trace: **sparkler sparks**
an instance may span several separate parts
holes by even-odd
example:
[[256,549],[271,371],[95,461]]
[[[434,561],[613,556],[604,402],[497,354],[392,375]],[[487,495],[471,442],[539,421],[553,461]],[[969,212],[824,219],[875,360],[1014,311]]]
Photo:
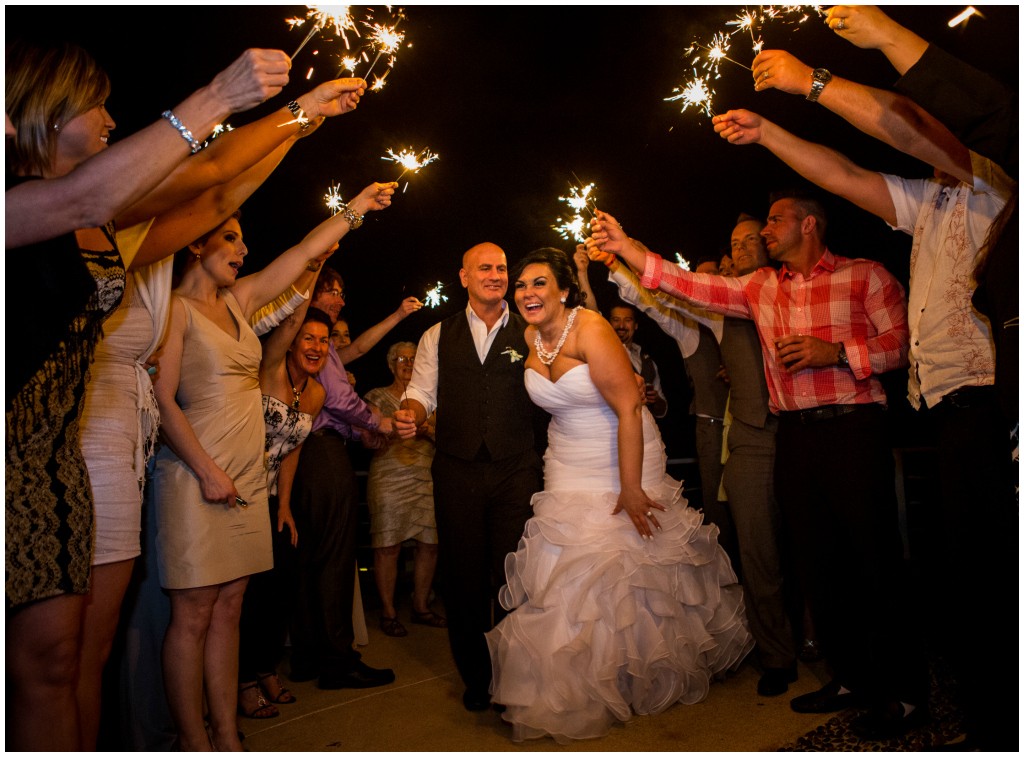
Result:
[[[726,30],[714,34],[708,44],[695,39],[686,51],[695,77],[673,90],[674,95],[663,99],[667,101],[682,101],[682,112],[691,107],[702,110],[709,116],[715,115],[711,105],[716,92],[710,86],[710,80],[721,78],[720,67],[724,60],[750,71],[750,67],[728,56],[733,37],[738,34],[749,33],[754,56],[760,53],[764,45],[762,31],[768,23],[776,21],[798,26],[804,23],[813,15],[822,16],[824,7],[816,5],[769,5],[747,9],[732,19],[725,22]],[[698,65],[708,73],[704,78],[697,74]]]
[[683,270],[690,271],[691,269],[689,261],[683,258],[682,254],[677,252],[675,256],[677,263]]
[[558,200],[567,204],[574,213],[572,217],[566,220],[561,217],[556,218],[556,223],[552,227],[563,239],[575,241],[582,244],[588,236],[589,227],[582,214],[584,210],[593,215],[592,205],[596,209],[596,196],[594,192],[595,185],[591,183],[585,185],[574,175],[580,185],[569,184],[570,189],[568,196],[559,196]]
[[710,87],[706,78],[698,75],[694,68],[694,79],[687,81],[682,85],[673,89],[673,95],[664,99],[669,102],[678,101],[682,102],[681,112],[685,112],[690,107],[702,110],[709,116],[714,116],[715,114],[712,108],[712,100],[715,94],[714,90]]
[[443,293],[444,285],[438,281],[435,287],[427,291],[424,297],[424,305],[432,309],[438,307],[443,302],[448,302],[448,297]]
[[351,6],[343,5],[307,5],[308,10],[305,18],[294,17],[285,20],[292,29],[300,27],[310,22],[310,30],[306,37],[291,56],[293,60],[316,33],[325,30],[333,30],[336,35],[341,37],[347,48],[349,43],[346,33],[350,31],[359,36],[358,30],[350,12]]
[[576,241],[578,243],[585,243],[587,236],[587,232],[589,228],[584,219],[581,215],[577,215],[568,221],[564,220],[560,217],[556,219],[556,224],[551,227],[564,239]]
[[344,201],[340,193],[340,184],[332,184],[329,188],[324,197],[326,206],[331,211],[332,217],[339,212]]
[[370,30],[369,39],[370,49],[376,49],[377,53],[363,78],[367,79],[382,56],[388,56],[388,66],[393,68],[397,51],[405,38],[405,33],[397,30],[398,25],[405,18],[401,10],[399,11],[397,20],[392,26],[367,22],[362,23]]
[[430,152],[429,148],[425,148],[417,153],[411,148],[406,148],[397,153],[389,147],[384,155],[381,159],[397,163],[403,167],[402,173],[397,177],[396,181],[400,179],[408,172],[418,173],[422,168],[439,159],[438,155]]

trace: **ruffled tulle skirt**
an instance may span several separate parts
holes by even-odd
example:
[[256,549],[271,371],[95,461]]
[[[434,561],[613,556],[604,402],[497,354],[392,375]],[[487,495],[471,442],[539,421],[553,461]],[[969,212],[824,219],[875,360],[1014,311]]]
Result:
[[616,494],[590,491],[545,491],[533,496],[534,514],[515,553],[508,555],[501,604],[512,612],[487,635],[493,666],[492,700],[505,706],[504,719],[512,724],[514,741],[549,735],[562,742],[605,735],[616,721],[626,721],[634,714],[656,714],[679,702],[691,705],[706,698],[712,676],[737,666],[754,645],[745,622],[742,592],[725,552],[717,545],[717,527],[702,525],[702,515],[686,506],[679,483],[666,475],[658,487],[644,486],[648,495],[668,509],[655,515],[663,527],[653,540],[643,540],[624,512],[613,516]]

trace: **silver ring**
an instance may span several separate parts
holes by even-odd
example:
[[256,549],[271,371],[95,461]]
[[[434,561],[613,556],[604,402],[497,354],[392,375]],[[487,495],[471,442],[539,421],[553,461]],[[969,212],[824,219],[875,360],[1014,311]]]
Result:
[[650,510],[646,512],[646,516],[650,518],[651,517],[653,517],[653,514]]
[[841,31],[845,29],[845,18],[840,18],[835,28],[839,31]]

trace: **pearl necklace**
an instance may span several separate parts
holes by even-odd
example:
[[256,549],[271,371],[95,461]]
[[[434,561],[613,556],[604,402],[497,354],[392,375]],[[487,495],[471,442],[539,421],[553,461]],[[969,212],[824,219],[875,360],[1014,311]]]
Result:
[[546,350],[543,345],[539,328],[536,334],[534,344],[538,357],[543,364],[548,366],[552,364],[558,355],[575,320],[577,312],[580,310],[580,305],[570,310],[566,323],[556,347],[551,351]]

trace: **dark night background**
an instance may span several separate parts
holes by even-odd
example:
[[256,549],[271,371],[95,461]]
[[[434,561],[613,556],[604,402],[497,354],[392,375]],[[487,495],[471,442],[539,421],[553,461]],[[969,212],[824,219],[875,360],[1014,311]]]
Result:
[[[326,216],[322,198],[329,185],[338,181],[346,199],[374,180],[392,180],[401,171],[380,159],[387,148],[428,147],[441,158],[414,177],[388,210],[370,216],[363,228],[346,237],[331,263],[346,277],[347,315],[354,335],[393,312],[404,296],[419,296],[440,279],[452,296],[442,307],[414,314],[353,366],[360,394],[390,381],[383,354],[398,339],[416,340],[426,327],[466,305],[457,277],[461,253],[476,242],[491,241],[505,248],[511,263],[530,249],[550,245],[572,248],[551,229],[574,173],[584,182],[594,182],[599,206],[617,216],[629,233],[670,258],[677,250],[690,260],[725,248],[738,212],[765,215],[769,190],[796,185],[799,179],[763,148],[731,146],[716,136],[707,117],[663,100],[691,71],[684,52],[695,38],[707,39],[743,10],[741,6],[413,6],[406,6],[406,42],[382,92],[368,94],[354,113],[330,120],[310,139],[301,141],[243,209],[250,272],[299,239]],[[6,6],[6,40],[22,35],[73,39],[95,55],[113,79],[108,108],[118,124],[113,139],[133,133],[213,77],[248,47],[280,48],[291,55],[306,32],[289,30],[284,18],[305,15],[305,6]],[[832,145],[865,167],[906,176],[927,176],[931,169],[866,137],[820,106],[774,91],[754,93],[749,72],[724,61],[716,86],[715,111],[746,106],[806,138]],[[977,6],[984,15],[952,30],[945,23],[964,6],[886,6],[890,16],[956,55],[1017,88],[1018,6]],[[873,86],[889,87],[897,76],[880,52],[855,49],[813,18],[798,28],[775,22],[764,29],[765,49],[784,48],[809,64]],[[830,247],[841,254],[879,259],[905,282],[910,238],[837,198],[831,202]],[[671,456],[692,455],[687,412],[688,394],[678,349],[653,324],[645,323],[636,338],[658,362],[672,409],[662,427]],[[324,58],[342,46],[316,37],[295,57],[291,84],[268,104],[229,119],[236,127],[280,107],[338,70]],[[890,402],[900,415],[910,416],[901,372],[890,381]],[[603,310],[615,299],[596,265],[590,271]],[[748,65],[752,57],[748,37],[735,36],[730,56]]]

